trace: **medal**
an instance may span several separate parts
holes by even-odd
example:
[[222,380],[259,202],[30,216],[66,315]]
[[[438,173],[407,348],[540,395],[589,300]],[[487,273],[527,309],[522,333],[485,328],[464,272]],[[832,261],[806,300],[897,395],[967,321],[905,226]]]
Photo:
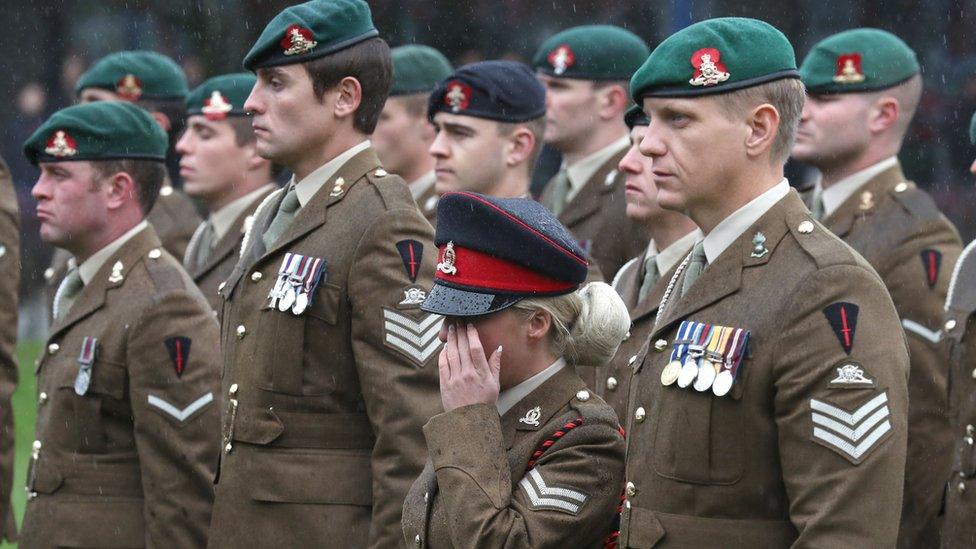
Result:
[[661,381],[664,386],[669,386],[673,384],[677,381],[681,368],[681,363],[675,360],[670,362],[669,362],[662,372],[661,377]]
[[309,258],[310,260],[303,271],[299,287],[300,288],[292,309],[292,313],[297,316],[302,314],[308,307],[311,303],[314,292],[320,281],[326,263],[323,259],[317,258]]
[[730,371],[728,370],[724,370],[718,374],[712,384],[712,392],[717,396],[724,396],[731,390],[734,380]]
[[715,369],[713,363],[709,360],[703,358],[699,360],[699,367],[694,385],[694,389],[700,392],[706,391],[711,387],[716,375]]
[[695,382],[694,387],[697,391],[702,392],[707,391],[712,385],[716,377],[719,367],[723,360],[723,352],[732,329],[725,327],[720,327],[716,326],[713,330],[708,342],[707,348],[705,354],[699,361],[699,365],[698,376]]
[[300,293],[296,298],[294,305],[292,308],[292,313],[297,316],[302,314],[306,309],[308,305],[309,301],[308,294],[304,293]]
[[689,337],[696,327],[697,323],[685,320],[681,323],[679,327],[677,336],[673,345],[669,363],[663,369],[661,375],[661,384],[668,387],[677,381],[682,368],[682,359],[688,345],[691,341]]
[[681,368],[677,381],[678,387],[685,388],[692,384],[698,373],[697,360],[689,355],[685,360]]
[[288,286],[285,290],[283,295],[280,299],[278,303],[278,311],[284,312],[291,308],[294,304],[297,297],[295,288],[292,286]]
[[94,363],[97,345],[97,339],[89,336],[85,336],[83,342],[80,354],[78,360],[80,367],[74,383],[74,389],[76,394],[83,397],[88,391],[90,385],[93,365]]
[[288,274],[292,268],[293,263],[297,263],[297,259],[302,256],[288,252],[283,259],[279,271],[277,280],[268,295],[269,301],[266,308],[272,309],[277,308],[280,300],[284,295],[288,278]]
[[736,329],[731,337],[728,338],[727,350],[723,353],[725,357],[721,372],[717,376],[712,387],[712,392],[717,396],[724,396],[729,393],[734,384],[743,361],[750,336],[750,331],[742,329]]
[[698,359],[703,356],[705,349],[705,343],[708,339],[712,331],[712,326],[699,323],[695,331],[695,335],[692,339],[695,343],[688,346],[688,354],[683,363],[677,382],[679,387],[685,388],[692,384],[698,374]]

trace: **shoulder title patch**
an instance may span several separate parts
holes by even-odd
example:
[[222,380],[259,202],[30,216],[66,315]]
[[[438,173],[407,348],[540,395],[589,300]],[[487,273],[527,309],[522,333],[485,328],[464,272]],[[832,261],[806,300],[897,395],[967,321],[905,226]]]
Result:
[[411,283],[416,282],[419,273],[423,252],[423,245],[417,241],[412,239],[408,239],[397,242],[396,246],[400,254],[406,273],[409,278]]
[[165,344],[178,377],[181,377],[186,367],[189,357],[192,340],[189,338],[181,336],[166,338]]
[[856,329],[859,307],[853,303],[843,302],[838,302],[830,305],[822,310],[846,354],[850,354],[853,346]]
[[938,250],[930,249],[926,249],[921,251],[920,255],[924,270],[927,283],[931,291],[934,288],[938,281],[940,271],[942,255]]

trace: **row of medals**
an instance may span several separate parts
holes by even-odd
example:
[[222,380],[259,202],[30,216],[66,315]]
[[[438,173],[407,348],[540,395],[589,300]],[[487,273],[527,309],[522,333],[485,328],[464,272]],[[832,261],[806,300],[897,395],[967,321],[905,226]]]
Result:
[[[669,362],[661,372],[661,385],[668,386],[675,384],[682,388],[686,388],[691,384],[698,392],[704,392],[710,389],[717,396],[725,396],[731,389],[735,380],[733,372],[737,365],[733,364],[735,348],[730,351],[729,356],[705,350],[703,346],[689,345],[687,355],[683,359],[679,356]],[[743,340],[740,345],[744,350],[749,338],[749,332],[744,330],[740,336]],[[737,360],[741,361],[744,353],[739,353]],[[680,342],[675,342],[675,347],[679,346]]]
[[292,256],[296,256],[295,262],[303,259],[301,255],[288,253],[284,259],[276,282],[269,294],[269,308],[276,308],[282,312],[286,312],[290,309],[294,315],[301,315],[307,308],[310,303],[310,295],[318,285],[320,276],[325,264],[324,260],[319,261],[311,257],[306,258],[314,264],[310,266],[314,271],[304,276],[292,273],[284,272]]

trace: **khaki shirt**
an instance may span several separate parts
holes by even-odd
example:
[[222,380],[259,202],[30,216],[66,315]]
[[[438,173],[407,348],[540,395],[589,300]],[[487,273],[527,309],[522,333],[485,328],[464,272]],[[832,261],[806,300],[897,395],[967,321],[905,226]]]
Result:
[[[799,197],[791,191],[737,238],[702,273],[684,296],[669,298],[644,350],[633,363],[627,435],[627,499],[622,516],[621,547],[838,547],[890,547],[896,540],[900,513],[907,432],[908,351],[895,308],[876,272],[858,255],[811,219]],[[750,330],[751,338],[737,381],[726,396],[661,383],[682,320]],[[868,380],[854,384],[840,374],[850,365]],[[756,253],[755,233],[765,234],[764,253]],[[841,308],[857,315],[836,323]],[[681,288],[683,276],[677,275],[673,287]]]
[[177,261],[165,251],[151,226],[126,239],[103,263],[92,280],[86,284],[67,313],[53,323],[44,354],[37,364],[38,406],[35,440],[26,483],[29,495],[20,543],[22,547],[205,547],[212,503],[212,483],[219,443],[218,328],[208,304]]
[[[393,547],[400,542],[400,516],[404,495],[423,467],[426,454],[421,426],[441,409],[437,365],[439,317],[419,311],[419,296],[431,287],[436,255],[430,226],[420,214],[403,180],[383,170],[372,148],[366,148],[353,156],[323,181],[305,178],[319,188],[299,210],[291,224],[273,245],[266,249],[261,238],[283,198],[281,190],[271,195],[258,209],[243,246],[243,255],[220,292],[225,301],[222,308],[223,392],[229,397],[223,413],[223,441],[210,544],[219,547]],[[325,271],[308,308],[300,314],[267,307],[282,263],[288,252],[325,260]]]
[[600,547],[615,527],[622,486],[624,440],[614,413],[602,400],[588,392],[572,368],[562,368],[501,415],[493,405],[470,405],[433,417],[424,428],[429,454],[427,466],[412,486],[403,507],[403,539],[407,547],[451,548],[456,547]]
[[823,224],[862,255],[881,276],[898,311],[903,329],[907,335],[911,360],[908,452],[903,513],[899,537],[899,548],[938,547],[944,484],[949,473],[952,439],[948,417],[948,357],[945,343],[941,338],[943,308],[951,273],[961,250],[961,240],[955,228],[941,213],[929,195],[906,180],[899,164],[895,163],[869,179],[823,220]]
[[18,326],[18,290],[21,273],[19,226],[19,209],[10,173],[4,161],[0,158],[0,540],[16,541],[16,526],[10,501],[13,479],[14,457],[14,415],[10,398],[18,385],[18,366],[14,356]]

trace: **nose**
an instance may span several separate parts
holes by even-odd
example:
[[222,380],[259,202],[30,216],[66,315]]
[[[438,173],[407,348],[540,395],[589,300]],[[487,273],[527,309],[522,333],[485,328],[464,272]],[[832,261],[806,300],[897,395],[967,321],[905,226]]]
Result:
[[449,150],[445,142],[446,138],[443,131],[437,133],[429,148],[429,154],[435,158],[447,158],[449,154]]
[[642,138],[638,147],[640,153],[645,156],[653,158],[663,156],[667,150],[663,142],[657,134],[649,127]]
[[802,110],[801,115],[800,122],[806,122],[811,118],[812,114],[812,109],[811,102],[808,97],[804,102],[804,106]]
[[969,169],[971,174],[976,175],[976,160],[974,160]]
[[638,174],[642,172],[643,165],[641,161],[641,154],[638,143],[633,143],[625,155],[621,159],[618,164],[618,169],[624,173],[633,174]]
[[262,101],[261,103],[259,87],[262,81],[258,79],[245,102],[244,106],[244,110],[249,113],[264,113],[264,108]]
[[176,144],[175,149],[177,153],[181,155],[185,155],[189,154],[189,139],[190,131],[186,130],[180,137]]
[[34,199],[38,201],[49,196],[48,191],[48,186],[46,185],[43,173],[38,179],[34,185],[31,190],[31,194]]

